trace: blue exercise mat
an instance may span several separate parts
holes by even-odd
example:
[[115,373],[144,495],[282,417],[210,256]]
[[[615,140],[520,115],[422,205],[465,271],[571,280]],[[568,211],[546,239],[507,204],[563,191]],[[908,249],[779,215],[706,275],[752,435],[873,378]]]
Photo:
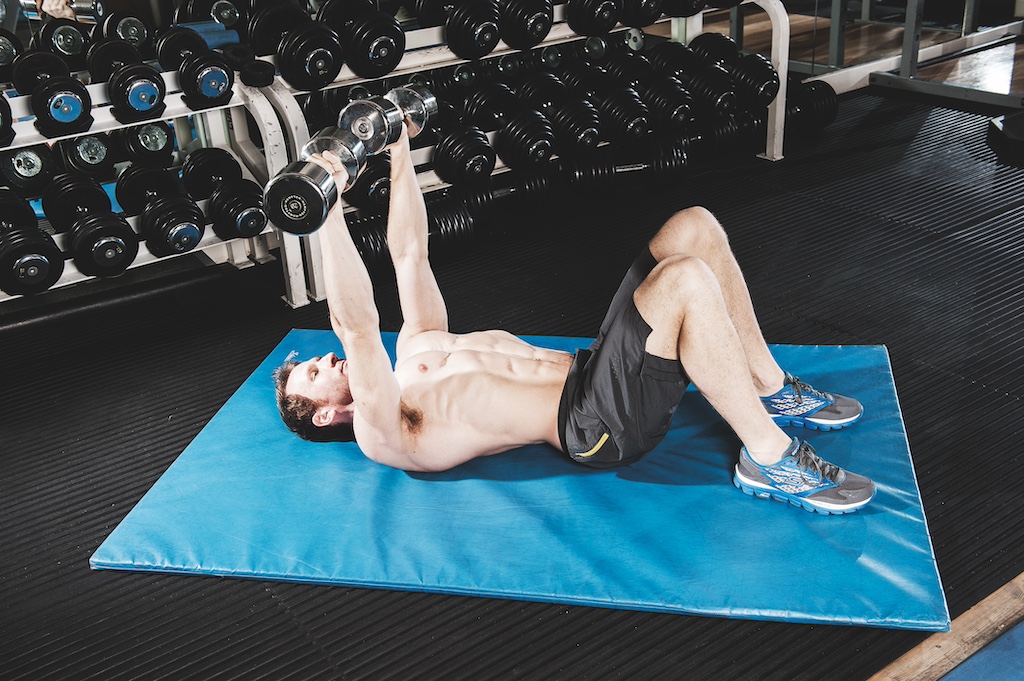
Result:
[[[788,505],[745,496],[730,481],[740,443],[697,391],[686,392],[667,439],[640,463],[618,469],[594,470],[575,463],[549,446],[532,446],[473,461],[444,473],[408,473],[370,462],[350,443],[306,443],[289,432],[277,416],[271,373],[294,349],[302,359],[342,349],[331,331],[293,330],[232,397],[91,557],[92,568],[224,576],[447,593],[686,614],[930,630],[948,630],[949,620],[885,348],[878,346],[772,346],[782,366],[816,385],[859,397],[867,411],[859,424],[840,432],[793,431],[810,440],[827,459],[873,478],[879,491],[870,506],[848,516],[819,516]],[[571,351],[589,344],[587,339],[541,337],[526,340],[542,346]],[[385,343],[393,354],[396,334],[385,334]]]

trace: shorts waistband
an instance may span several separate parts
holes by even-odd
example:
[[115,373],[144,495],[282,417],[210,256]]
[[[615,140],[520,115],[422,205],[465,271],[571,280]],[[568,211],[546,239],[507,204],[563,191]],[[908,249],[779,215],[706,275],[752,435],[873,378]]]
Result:
[[560,399],[558,411],[558,431],[559,439],[563,452],[569,453],[566,438],[566,428],[570,406],[583,368],[589,360],[592,353],[588,350],[578,350],[569,369]]

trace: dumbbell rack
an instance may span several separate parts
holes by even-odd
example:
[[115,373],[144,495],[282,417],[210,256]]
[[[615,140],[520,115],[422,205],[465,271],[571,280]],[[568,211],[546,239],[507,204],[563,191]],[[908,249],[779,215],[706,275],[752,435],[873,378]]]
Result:
[[[771,60],[780,78],[779,93],[769,109],[765,152],[760,156],[773,161],[782,159],[785,118],[786,81],[788,72],[790,30],[788,16],[780,0],[743,0],[762,8],[769,17],[772,27]],[[467,62],[453,55],[444,42],[443,28],[413,29],[406,32],[406,50],[399,65],[385,77],[391,82],[427,70]],[[281,116],[282,125],[287,128],[292,149],[299,149],[311,136],[294,95],[303,92],[290,87],[279,76],[271,87],[262,89],[262,94],[271,101]],[[298,238],[306,267],[306,282],[311,300],[324,300],[326,293],[318,234],[314,233],[303,237],[282,234],[282,241],[288,242]],[[533,50],[581,39],[565,22],[565,5],[555,5],[554,22],[546,39]],[[688,19],[661,18],[657,23],[671,22],[672,39],[687,42],[702,31],[702,14]],[[426,193],[449,186],[430,169],[418,172],[419,187]],[[329,88],[356,84],[367,80],[355,75],[346,64]],[[413,150],[412,161],[416,167],[429,164],[434,150],[430,146]],[[255,168],[260,165],[259,155],[246,139],[235,141],[248,149],[244,156]],[[483,59],[488,60],[517,52],[500,41],[496,48]],[[268,156],[264,165],[272,176],[292,159],[281,159],[275,162]],[[495,174],[507,171],[500,157],[495,164]],[[496,133],[487,133],[492,142]],[[303,304],[292,300],[293,305]]]
[[[180,149],[190,145],[228,147],[241,162],[244,177],[262,185],[293,160],[297,150],[312,136],[295,96],[301,92],[289,86],[279,75],[269,87],[254,88],[235,81],[233,96],[227,104],[198,112],[185,106],[175,72],[164,72],[166,109],[157,120],[172,121]],[[225,242],[208,232],[192,253],[201,253],[214,263],[228,262],[239,268],[272,259],[271,251],[276,248],[283,267],[286,303],[295,308],[326,297],[318,234],[299,237],[268,227],[262,234],[246,239],[235,239]],[[769,110],[765,159],[781,160],[785,117],[785,103],[790,30],[786,11],[780,0],[743,0],[760,7],[768,14],[772,28],[771,60],[781,80],[779,93]],[[447,48],[442,28],[425,28],[406,31],[406,50],[398,67],[384,77],[391,81],[426,70],[466,63]],[[34,129],[28,96],[8,97],[14,119],[15,141],[8,149],[54,142],[63,138],[45,138]],[[104,83],[87,86],[93,102],[93,124],[87,133],[106,132],[124,127],[111,113]],[[554,6],[554,22],[546,39],[534,50],[580,39],[565,23],[565,5]],[[687,42],[702,31],[701,14],[687,19],[660,19],[658,23],[671,22],[672,39]],[[88,280],[69,260],[53,289]],[[424,192],[439,190],[447,186],[432,170],[422,170],[417,177]],[[345,66],[329,88],[367,82]],[[165,259],[151,254],[143,241],[131,269]],[[413,150],[413,163],[417,166],[429,164],[434,149],[426,147]],[[501,41],[485,59],[489,60],[516,52]],[[260,145],[250,138],[248,116],[254,120],[262,140]],[[56,243],[64,250],[65,235],[55,235]],[[499,158],[494,173],[508,170]],[[0,293],[0,303],[15,297]],[[136,232],[138,218],[128,218]],[[198,203],[205,213],[207,201]]]
[[[273,125],[278,116],[265,98],[251,95],[243,85],[238,85],[232,98],[223,106],[194,111],[184,103],[176,72],[162,72],[166,88],[165,110],[158,118],[130,123],[132,127],[155,119],[172,123],[179,150],[189,145],[230,147],[231,131],[227,121],[231,111],[248,108],[260,127],[271,157],[287,156],[282,131]],[[109,105],[105,82],[87,85],[93,104],[92,112],[93,123],[87,132],[48,139],[36,130],[29,103],[30,96],[8,96],[14,121],[15,139],[5,151],[92,134],[111,131],[127,126],[115,118]],[[276,230],[268,226],[263,233],[254,238],[222,241],[209,229],[198,245],[187,253],[196,254],[201,253],[214,263],[229,263],[241,268],[271,259],[270,250],[278,246]],[[309,302],[305,295],[305,276],[299,255],[295,253],[291,267],[285,267],[286,298],[290,301],[297,300],[300,305]],[[95,278],[82,274],[69,259],[65,264],[63,274],[50,290],[89,280]],[[142,241],[139,246],[139,253],[129,268],[133,269],[168,259],[154,256]],[[243,178],[262,183],[259,173],[253,173],[251,164],[242,162]],[[53,236],[60,250],[66,252],[67,234],[57,234]],[[139,217],[130,217],[127,222],[138,232]],[[16,297],[0,292],[0,303]],[[205,214],[209,200],[197,202]]]

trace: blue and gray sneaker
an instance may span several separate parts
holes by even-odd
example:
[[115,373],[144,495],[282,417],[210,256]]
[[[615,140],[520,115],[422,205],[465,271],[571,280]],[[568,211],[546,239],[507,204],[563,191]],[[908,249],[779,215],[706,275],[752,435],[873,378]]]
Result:
[[865,505],[873,498],[875,487],[872,481],[865,477],[847,471],[820,458],[811,445],[795,438],[778,463],[768,466],[762,466],[753,460],[745,447],[741,449],[739,461],[735,468],[734,485],[748,495],[786,502],[812,512],[829,515],[851,513]]
[[817,430],[837,430],[853,424],[862,417],[863,407],[857,400],[816,390],[787,372],[783,388],[771,396],[761,398],[762,403],[777,425],[782,426],[790,425]]

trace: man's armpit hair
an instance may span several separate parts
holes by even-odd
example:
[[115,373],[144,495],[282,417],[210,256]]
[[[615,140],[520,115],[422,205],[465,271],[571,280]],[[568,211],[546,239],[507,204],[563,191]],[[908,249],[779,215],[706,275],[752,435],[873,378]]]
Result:
[[304,440],[315,442],[355,441],[353,426],[349,423],[322,427],[316,426],[312,419],[320,405],[311,399],[298,395],[288,395],[285,390],[291,371],[299,364],[290,358],[295,356],[293,352],[286,361],[273,372],[278,410],[286,426]]

